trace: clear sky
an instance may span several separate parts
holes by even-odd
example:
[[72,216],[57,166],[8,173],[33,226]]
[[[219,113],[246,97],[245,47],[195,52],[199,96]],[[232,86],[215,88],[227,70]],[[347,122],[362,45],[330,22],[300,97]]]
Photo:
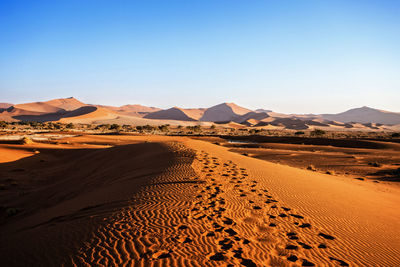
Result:
[[249,108],[261,108],[290,113],[331,113],[365,105],[377,108],[400,112],[400,1],[306,0],[266,0],[262,1],[214,0],[151,1],[85,0],[45,1],[0,0],[0,102],[21,103],[73,96],[87,103],[119,105],[137,103],[165,108],[173,106],[190,107],[207,107],[224,102],[233,102]]

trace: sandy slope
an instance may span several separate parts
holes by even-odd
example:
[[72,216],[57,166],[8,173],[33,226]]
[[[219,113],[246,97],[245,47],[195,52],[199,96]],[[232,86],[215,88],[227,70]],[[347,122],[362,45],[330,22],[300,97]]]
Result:
[[173,120],[190,121],[194,121],[199,120],[204,113],[205,109],[185,109],[177,107],[176,107],[171,108],[166,110],[162,110],[147,114],[144,118],[155,119],[162,119]]
[[202,121],[230,121],[234,120],[242,115],[247,114],[245,113],[251,112],[251,110],[241,107],[233,103],[223,103],[206,109],[203,115],[200,119]]
[[[323,265],[396,266],[400,264],[398,230],[400,226],[400,214],[397,208],[400,196],[397,188],[359,182],[278,165],[228,152],[226,148],[201,141],[177,137],[84,136],[68,139],[70,144],[40,148],[40,154],[0,165],[1,177],[12,174],[22,186],[0,194],[1,203],[21,207],[21,213],[3,220],[0,230],[0,257],[7,266],[41,263],[45,265],[120,265],[125,264],[143,266],[217,266],[229,264],[251,266]],[[15,190],[29,192],[15,199]],[[36,145],[26,146],[27,152]],[[17,167],[26,171],[13,172]]]

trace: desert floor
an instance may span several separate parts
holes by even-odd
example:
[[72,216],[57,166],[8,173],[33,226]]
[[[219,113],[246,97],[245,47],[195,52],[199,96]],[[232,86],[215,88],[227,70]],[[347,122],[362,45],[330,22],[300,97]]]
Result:
[[344,176],[330,175],[270,162],[229,151],[232,147],[184,137],[104,135],[86,135],[61,139],[55,143],[0,144],[0,257],[2,266],[178,266],[348,266],[400,266],[400,212],[398,208],[400,202],[399,185],[383,182],[377,183],[352,179]]
[[400,180],[400,146],[399,139],[374,139],[356,138],[342,139],[320,138],[294,137],[243,136],[242,136],[224,136],[220,137],[195,137],[196,139],[208,141],[231,149],[228,150],[240,154],[281,164],[299,168],[308,169],[322,173],[339,175],[361,180],[372,181],[376,183],[381,182],[395,186],[399,184]]

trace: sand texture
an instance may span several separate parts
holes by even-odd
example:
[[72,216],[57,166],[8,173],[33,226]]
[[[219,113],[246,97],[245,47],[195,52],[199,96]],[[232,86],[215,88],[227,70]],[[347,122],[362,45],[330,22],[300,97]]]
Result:
[[[0,180],[4,185],[0,198],[2,205],[0,227],[0,257],[4,266],[206,266],[400,266],[400,239],[398,233],[400,218],[398,207],[400,196],[398,187],[364,182],[280,165],[230,152],[228,148],[204,141],[181,137],[143,136],[81,136],[66,139],[59,145],[42,144],[0,145],[2,155],[11,154],[0,165]],[[10,207],[17,209],[14,215]]]

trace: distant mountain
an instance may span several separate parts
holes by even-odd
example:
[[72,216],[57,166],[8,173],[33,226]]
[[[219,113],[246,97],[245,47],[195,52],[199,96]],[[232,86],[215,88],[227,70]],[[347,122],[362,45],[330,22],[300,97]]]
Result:
[[364,106],[365,107],[351,109],[347,111],[341,113],[335,114],[321,114],[321,117],[328,120],[338,121],[346,123],[350,122],[369,123],[393,124],[400,124],[400,113],[391,112],[387,111],[380,110]]
[[252,111],[252,110],[247,109],[239,106],[233,103],[223,103],[206,109],[203,115],[200,119],[202,121],[220,122],[221,121],[235,121],[241,116]]
[[147,114],[144,118],[153,119],[175,120],[188,121],[197,121],[201,118],[204,113],[205,109],[184,109],[176,107],[173,107],[173,108],[162,110]]

